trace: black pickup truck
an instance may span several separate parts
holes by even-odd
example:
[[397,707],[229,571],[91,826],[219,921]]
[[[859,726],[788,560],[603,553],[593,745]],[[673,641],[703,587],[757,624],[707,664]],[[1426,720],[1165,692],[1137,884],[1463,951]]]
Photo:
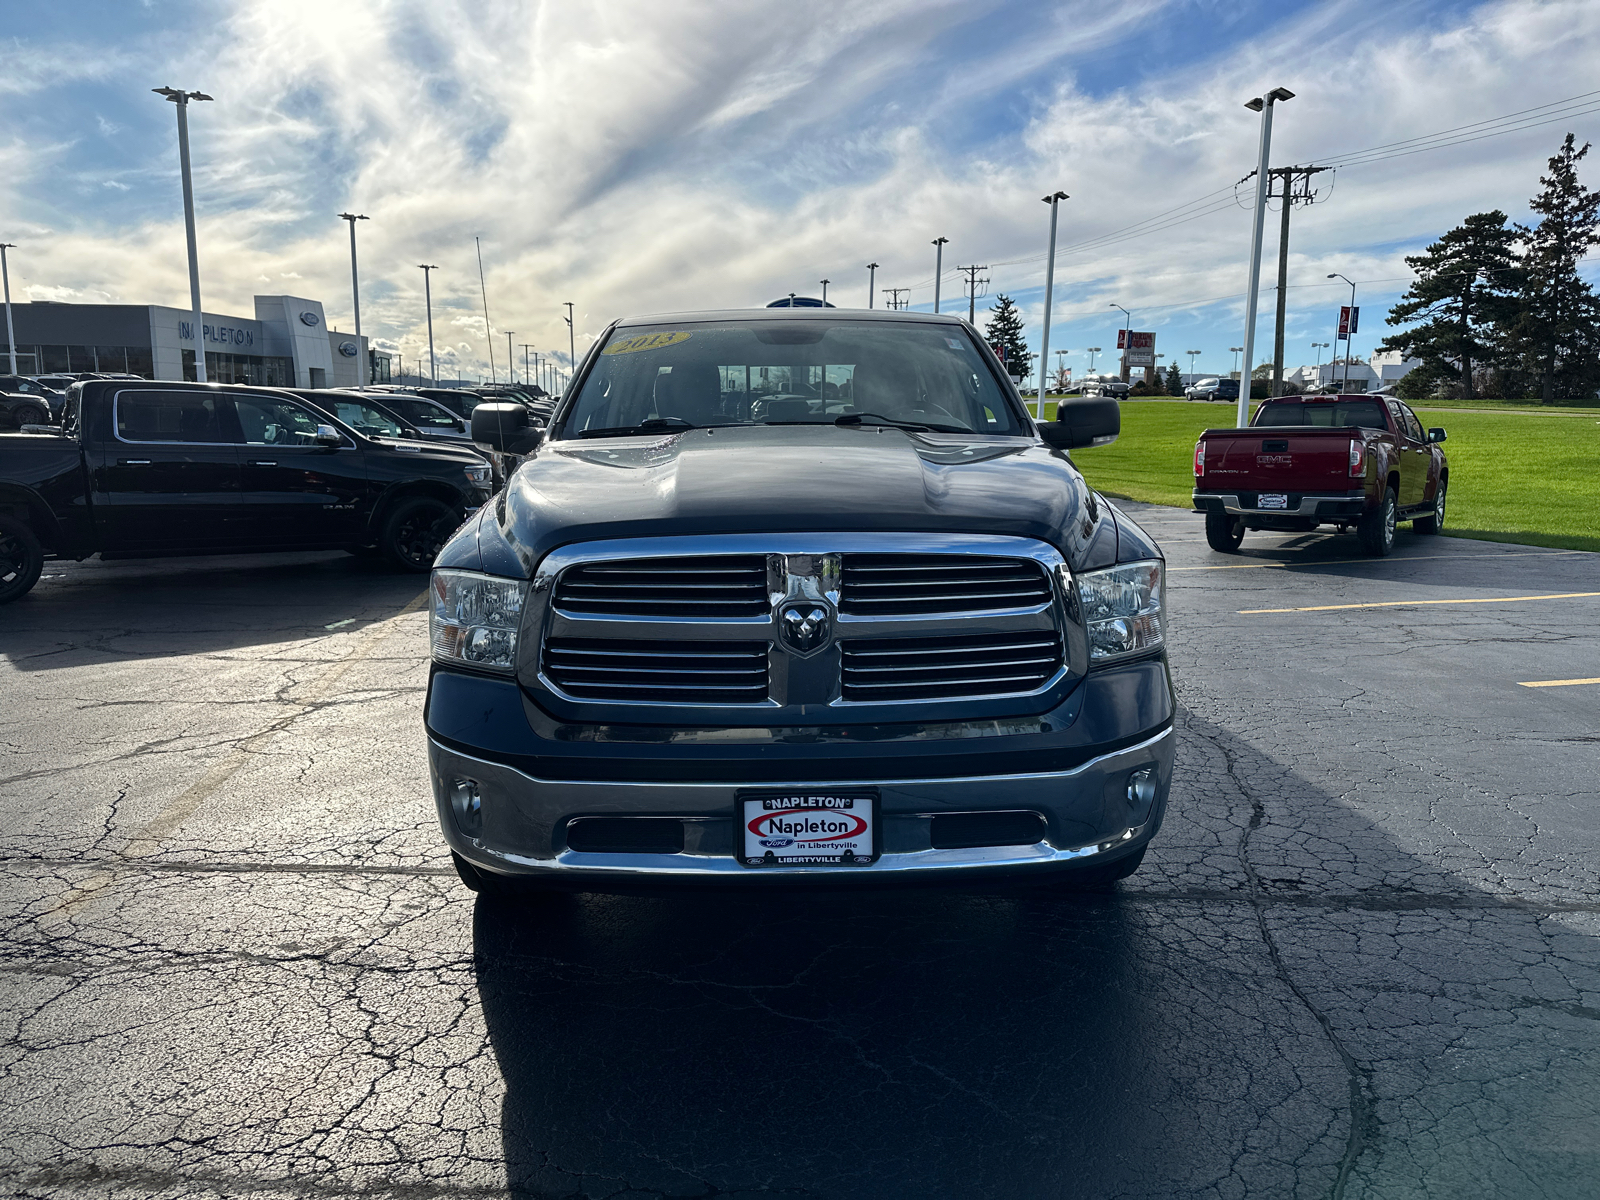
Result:
[[127,557],[329,549],[377,550],[404,569],[424,572],[455,527],[491,494],[491,466],[473,449],[365,435],[322,409],[284,390],[171,382],[92,380],[69,389],[60,432],[0,435],[0,604],[21,597],[37,582],[45,558]]
[[481,891],[717,883],[755,887],[1004,875],[1100,885],[1133,872],[1161,822],[1172,772],[1174,699],[1166,662],[1163,556],[1151,538],[1087,485],[1065,451],[1115,439],[1121,415],[1110,398],[1062,404],[1060,420],[1036,424],[977,331],[950,315],[782,308],[629,319],[605,331],[545,431],[518,405],[483,403],[472,414],[474,441],[527,459],[440,553],[433,574],[430,645],[434,663],[425,713],[436,805],[462,881]]

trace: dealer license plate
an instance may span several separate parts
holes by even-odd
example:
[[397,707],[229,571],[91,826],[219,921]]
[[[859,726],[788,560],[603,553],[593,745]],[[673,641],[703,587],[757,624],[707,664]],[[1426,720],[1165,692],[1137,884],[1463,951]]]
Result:
[[809,791],[741,792],[738,797],[740,827],[738,844],[742,864],[751,867],[795,865],[868,866],[877,858],[877,792],[869,790]]
[[1286,509],[1288,504],[1288,496],[1284,494],[1259,494],[1257,507],[1261,509]]

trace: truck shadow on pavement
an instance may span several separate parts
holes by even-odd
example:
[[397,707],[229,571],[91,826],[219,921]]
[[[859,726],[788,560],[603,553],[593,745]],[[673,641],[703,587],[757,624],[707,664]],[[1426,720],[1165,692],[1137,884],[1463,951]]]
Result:
[[426,575],[400,572],[378,558],[356,557],[340,552],[50,563],[34,592],[0,610],[6,632],[0,651],[16,669],[28,671],[148,658],[224,653],[351,632],[394,616],[426,590]]
[[[1598,1114],[1589,1078],[1600,1061],[1600,1023],[1528,998],[1552,995],[1547,971],[1562,975],[1573,1002],[1600,985],[1595,940],[1548,928],[1536,907],[1482,891],[1400,849],[1378,826],[1228,731],[1183,715],[1178,792],[1144,870],[1111,893],[1080,895],[1047,888],[665,897],[561,897],[520,908],[480,897],[474,919],[476,977],[491,1044],[505,1081],[502,1147],[515,1195],[667,1194],[864,1196],[1114,1196],[1362,1194],[1586,1196],[1594,1158],[1577,1129]],[[1552,969],[1550,945],[1565,935],[1569,945]]]

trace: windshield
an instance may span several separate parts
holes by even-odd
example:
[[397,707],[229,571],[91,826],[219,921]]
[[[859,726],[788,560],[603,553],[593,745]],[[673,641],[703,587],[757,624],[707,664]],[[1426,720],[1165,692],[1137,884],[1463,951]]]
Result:
[[673,428],[765,424],[896,424],[938,431],[1021,435],[1026,430],[975,346],[959,326],[885,321],[799,320],[624,327],[613,332],[565,419],[562,436],[579,437],[646,426],[653,433]]
[[374,407],[358,401],[339,400],[333,406],[336,416],[345,423],[364,435],[371,437],[401,438],[405,436],[404,431],[400,424]]
[[1386,428],[1381,402],[1373,400],[1342,400],[1335,402],[1274,402],[1263,404],[1254,424],[1258,426],[1298,426]]

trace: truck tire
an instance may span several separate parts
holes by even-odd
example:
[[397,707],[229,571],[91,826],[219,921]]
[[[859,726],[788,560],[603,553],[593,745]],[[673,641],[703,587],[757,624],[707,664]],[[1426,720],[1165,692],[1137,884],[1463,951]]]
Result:
[[1386,488],[1383,499],[1378,507],[1361,518],[1357,526],[1357,534],[1366,552],[1374,556],[1386,556],[1392,551],[1395,539],[1397,500],[1395,489],[1391,486]]
[[28,425],[50,425],[50,416],[48,410],[41,406],[23,404],[13,411],[13,416],[16,426],[19,430]]
[[460,522],[459,512],[437,498],[426,496],[414,496],[398,502],[385,519],[378,542],[379,548],[388,559],[403,570],[420,573],[430,570],[434,559]]
[[13,517],[0,515],[0,604],[11,602],[25,595],[37,582],[42,571],[44,557],[42,547],[30,527]]
[[1413,531],[1418,534],[1431,535],[1438,534],[1444,522],[1446,507],[1447,479],[1441,478],[1437,483],[1433,512],[1428,516],[1414,518],[1412,522]]
[[1220,552],[1231,553],[1237,552],[1242,542],[1245,531],[1243,518],[1235,517],[1223,512],[1207,511],[1205,525],[1207,542],[1211,548]]
[[553,894],[546,888],[542,887],[535,881],[502,876],[479,869],[452,850],[452,863],[462,883],[470,890],[477,894],[503,900],[537,898]]

